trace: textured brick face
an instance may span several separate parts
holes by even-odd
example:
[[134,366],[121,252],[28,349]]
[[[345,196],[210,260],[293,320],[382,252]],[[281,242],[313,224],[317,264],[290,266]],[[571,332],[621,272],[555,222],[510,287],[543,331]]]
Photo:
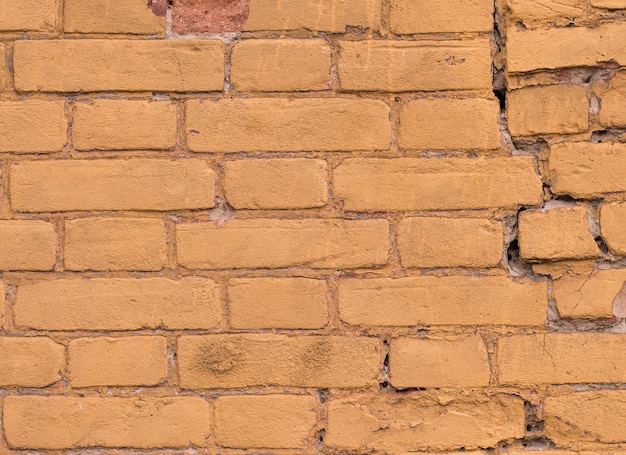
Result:
[[626,455],[626,429],[626,0],[0,0],[0,455],[182,455],[364,455]]

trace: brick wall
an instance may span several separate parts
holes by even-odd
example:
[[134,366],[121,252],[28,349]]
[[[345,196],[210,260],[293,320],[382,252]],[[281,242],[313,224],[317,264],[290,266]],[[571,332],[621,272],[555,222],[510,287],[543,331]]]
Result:
[[73,0],[0,0],[0,295],[5,296],[0,312],[0,454],[340,454],[436,452],[552,455],[619,452],[626,443],[626,71],[626,0],[377,0]]

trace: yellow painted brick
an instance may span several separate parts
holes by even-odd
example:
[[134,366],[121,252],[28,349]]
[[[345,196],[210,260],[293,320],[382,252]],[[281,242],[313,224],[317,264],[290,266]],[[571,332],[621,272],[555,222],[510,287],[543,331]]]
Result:
[[184,389],[240,388],[259,386],[285,386],[323,388],[362,388],[376,384],[382,359],[378,339],[364,337],[292,336],[261,334],[182,336],[178,339],[178,353],[180,384]]
[[288,209],[320,207],[326,204],[328,199],[327,172],[327,165],[325,161],[302,158],[292,159],[271,159],[226,161],[223,166],[225,171],[224,180],[224,189],[227,202],[235,208],[254,209]]
[[224,99],[217,101],[187,101],[187,143],[192,151],[233,153],[238,152],[273,151],[329,151],[388,150],[391,139],[391,128],[389,118],[389,106],[382,101],[365,99],[340,99],[336,98],[302,99],[259,98],[255,99]]
[[315,399],[310,396],[277,395],[251,396],[219,396],[215,403],[215,435],[216,441],[221,447],[244,448],[305,448],[307,440],[314,440],[313,429],[316,422]]
[[0,143],[0,152],[29,152],[33,153],[56,152],[63,150],[67,136],[67,122],[65,116],[63,101],[24,100],[19,102],[13,101],[0,102],[0,110],[3,114],[0,118],[0,135],[3,139]]
[[192,269],[271,268],[281,268],[297,266],[316,268],[349,268],[368,267],[385,264],[388,260],[389,240],[389,229],[387,220],[324,220],[316,219],[294,220],[249,219],[251,220],[231,220],[220,225],[213,223],[191,223],[178,225],[176,235],[178,259],[182,266]]
[[507,107],[507,115],[510,132],[514,136],[527,136],[541,134],[562,134],[583,132],[589,129],[589,102],[585,88],[580,86],[547,86],[545,87],[532,87],[511,91],[508,96]]
[[611,318],[619,308],[615,308],[618,303],[621,291],[626,281],[626,270],[622,269],[613,270],[593,270],[585,274],[566,275],[553,281],[552,296],[555,300],[561,318],[580,318],[584,319]]
[[141,218],[84,218],[65,221],[65,269],[78,271],[93,270],[99,271],[122,270],[156,271],[161,269],[167,261],[166,231],[163,219]]
[[397,241],[402,263],[406,267],[432,268],[439,267],[494,267],[501,261],[503,252],[503,231],[502,224],[491,220],[425,217],[413,217],[401,220],[398,226]]
[[490,32],[493,27],[493,17],[494,3],[488,0],[392,0],[390,14],[391,32],[399,34],[437,33],[446,32]]
[[620,71],[615,76],[602,90],[600,96],[601,99],[599,115],[600,120],[603,125],[610,126],[622,127],[626,126],[626,113],[623,107],[626,105],[626,71]]
[[204,399],[195,397],[141,398],[42,396],[11,396],[5,398],[3,420],[7,441],[10,447],[16,449],[66,449],[96,447],[151,449],[164,447],[185,448],[191,445],[203,445],[210,433],[212,417],[211,407]]
[[341,41],[338,69],[342,89],[353,91],[388,91],[392,92],[481,89],[490,89],[492,85],[490,44],[487,38],[461,42],[421,41],[380,41],[376,40],[362,41]]
[[506,3],[511,12],[511,17],[523,20],[530,20],[553,19],[561,17],[573,18],[585,15],[585,9],[580,0],[506,0]]
[[338,291],[339,313],[340,319],[348,324],[359,325],[390,326],[417,326],[466,325],[473,326],[488,325],[541,326],[545,324],[548,304],[547,285],[545,281],[536,283],[528,280],[512,280],[503,276],[483,277],[425,276],[394,279],[383,278],[377,279],[347,279],[340,281]]
[[417,99],[409,102],[400,110],[400,122],[398,134],[398,144],[404,149],[431,150],[479,149],[484,150],[500,149],[501,145],[501,136],[499,128],[499,116],[500,112],[498,102],[490,99],[455,99],[436,98],[432,99]]
[[112,338],[108,337],[82,338],[70,341],[68,346],[69,358],[69,379],[72,387],[115,386],[153,386],[159,384],[167,378],[168,363],[166,338],[158,336],[137,336],[131,337]]
[[51,31],[55,29],[57,22],[57,10],[58,12],[57,0],[0,0],[0,31]]
[[570,195],[577,198],[591,198],[602,193],[621,192],[626,191],[626,176],[623,171],[626,166],[626,144],[619,144],[603,143],[595,144],[583,142],[585,143],[570,143],[554,144],[550,148],[547,173],[551,185],[551,189],[553,193]]
[[7,63],[6,48],[4,44],[0,44],[0,92],[6,90],[8,81],[8,74]]
[[148,91],[175,92],[222,91],[224,76],[223,42],[216,40],[114,40],[99,39],[81,40],[17,40],[14,46],[15,87],[19,91],[82,92],[107,91]]
[[54,225],[48,222],[33,220],[2,220],[0,224],[0,266],[0,270],[19,270],[48,271],[52,269],[56,262],[56,256],[57,238]]
[[569,28],[554,28],[530,30],[517,30],[513,27],[508,27],[506,39],[506,68],[509,73],[515,73],[532,71],[540,69],[551,69],[581,66],[596,66],[601,63],[613,61],[620,65],[626,65],[626,43],[622,38],[626,30],[626,24],[617,22],[599,26],[593,29],[581,27]]
[[7,290],[7,286],[4,282],[0,282],[0,328],[4,328],[6,317],[7,304],[6,300]]
[[328,320],[326,292],[327,288],[326,281],[302,278],[245,278],[230,280],[228,286],[229,301],[228,305],[230,324],[233,329],[245,329],[282,328],[289,329],[313,329],[325,327]]
[[45,387],[60,380],[65,366],[65,348],[46,337],[0,337],[0,386],[5,387],[13,386],[22,387]]
[[128,34],[159,34],[165,32],[166,21],[164,16],[160,17],[154,14],[145,0],[93,0],[86,2],[79,0],[65,0],[64,7],[64,30],[68,33],[105,33]]
[[64,279],[19,285],[14,311],[15,323],[17,327],[45,330],[129,330],[162,328],[168,330],[197,329],[212,329],[218,327],[221,317],[221,304],[218,287],[211,279],[188,277],[178,281],[162,278],[133,279],[129,278],[82,279]]
[[587,209],[582,206],[575,206],[551,209],[546,211],[526,211],[521,213],[519,217],[519,240],[521,258],[532,260],[548,260],[581,259],[599,257],[601,253],[590,232]]
[[234,47],[231,62],[231,82],[238,91],[247,92],[328,90],[330,83],[331,52],[328,45],[323,39],[285,39],[277,40],[251,39],[241,41]]
[[487,349],[480,335],[470,335],[457,338],[446,339],[400,338],[391,341],[389,358],[390,380],[391,385],[400,389],[416,387],[421,388],[451,388],[484,387],[489,385],[490,375],[490,369]]
[[[345,210],[358,211],[400,211],[499,208],[516,208],[520,205],[539,205],[542,201],[542,183],[535,170],[535,159],[530,157],[485,158],[440,158],[347,159],[333,171],[335,196],[343,201]],[[501,191],[505,186],[508,191]]]
[[623,256],[626,255],[626,203],[618,203],[614,204],[605,204],[601,206],[600,218],[601,234],[611,251],[615,254]]
[[525,424],[523,400],[515,396],[499,394],[488,397],[483,395],[453,396],[448,397],[437,391],[437,395],[421,393],[391,398],[388,394],[366,395],[334,400],[330,401],[327,431],[325,441],[330,447],[347,450],[372,451],[384,453],[398,453],[428,450],[433,451],[492,447],[505,440],[524,437]]
[[595,7],[601,8],[614,9],[626,9],[626,0],[590,0],[590,4]]
[[89,150],[93,149],[106,150],[160,149],[168,149],[176,146],[177,130],[177,119],[176,104],[169,102],[140,101],[95,100],[89,103],[80,103],[76,105],[72,131],[74,147],[79,150]]
[[28,212],[39,212],[89,210],[164,210],[210,208],[214,206],[216,173],[204,161],[196,159],[180,159],[175,161],[162,159],[99,159],[93,160],[31,161],[15,163],[11,168],[10,192],[13,210]]
[[626,340],[626,335],[602,333],[552,333],[543,334],[516,336],[500,338],[498,344],[499,383],[506,385],[563,384],[586,383],[616,383],[626,382],[626,359],[622,354],[622,349]]
[[544,401],[543,410],[543,417],[545,421],[544,434],[559,447],[580,449],[583,443],[621,443],[626,442],[626,426],[616,423],[623,422],[626,417],[626,391],[620,390],[600,390],[585,392],[572,392],[561,395],[547,397]]
[[353,27],[368,28],[376,30],[380,29],[381,13],[381,3],[377,0],[320,0],[313,2],[306,0],[256,0],[250,3],[249,17],[244,26],[244,31],[265,30],[292,30],[303,29],[341,33],[345,32],[347,27]]

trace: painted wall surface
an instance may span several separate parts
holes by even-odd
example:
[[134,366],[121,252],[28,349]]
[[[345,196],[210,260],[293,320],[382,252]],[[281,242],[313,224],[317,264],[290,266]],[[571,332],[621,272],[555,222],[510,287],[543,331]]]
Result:
[[149,0],[0,0],[0,454],[222,454],[331,455],[435,453],[518,454],[620,453],[626,441],[626,0],[457,0]]

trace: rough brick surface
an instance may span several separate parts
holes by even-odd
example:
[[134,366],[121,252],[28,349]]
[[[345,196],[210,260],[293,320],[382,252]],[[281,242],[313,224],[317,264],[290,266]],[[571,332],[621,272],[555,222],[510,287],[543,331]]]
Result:
[[493,3],[487,0],[392,0],[391,5],[390,21],[392,32],[400,34],[434,33],[447,32],[486,32],[491,31],[493,24],[491,18],[493,14]]
[[293,159],[272,159],[227,161],[224,165],[224,190],[228,203],[235,208],[252,209],[292,209],[318,207],[325,205],[328,199],[327,170],[327,162],[319,160],[295,158]]
[[15,43],[14,61],[16,89],[20,91],[67,92],[127,91],[194,92],[222,90],[224,77],[223,44],[217,40],[189,41],[113,40],[96,39],[92,40],[62,40],[56,41],[32,40],[20,40]]
[[177,117],[176,106],[169,102],[122,101],[112,100],[97,100],[91,103],[83,103],[77,104],[73,123],[73,142],[75,147],[80,150],[86,150],[97,149],[101,150],[152,149],[168,149],[175,146],[177,135]]
[[[338,68],[342,89],[352,91],[389,91],[393,92],[477,89],[490,89],[492,82],[488,62],[490,62],[490,49],[488,40],[476,40],[456,43],[398,41],[344,41],[340,43],[340,57]],[[387,71],[380,71],[381,67]]]
[[234,454],[626,455],[625,341],[626,323],[626,0],[0,0],[0,455],[47,454]]
[[626,301],[619,297],[623,295],[622,289],[626,280],[626,270],[622,269],[614,270],[594,270],[584,274],[575,274],[568,276],[564,276],[554,281],[552,295],[556,302],[557,307],[561,317],[591,319],[612,317],[616,311],[622,315],[626,309]]
[[548,173],[552,191],[557,194],[565,194],[580,198],[588,198],[604,193],[621,192],[626,191],[626,176],[621,171],[626,165],[626,145],[617,143],[595,144],[582,142],[578,143],[566,143],[553,145],[550,149],[548,163]]
[[64,31],[70,33],[104,33],[127,34],[157,34],[165,32],[166,22],[165,17],[158,17],[148,8],[146,0],[128,0],[124,1],[98,0],[85,3],[80,0],[66,0],[64,6]]
[[490,371],[487,349],[481,337],[476,335],[472,335],[458,339],[435,339],[401,338],[394,340],[390,343],[390,382],[394,387],[402,389],[411,387],[460,388],[483,387],[489,385]]
[[57,152],[62,150],[67,141],[67,122],[64,111],[64,102],[58,101],[27,100],[20,102],[9,101],[0,103],[0,110],[2,114],[0,121],[0,134],[3,139],[0,143],[0,152],[38,152]]
[[503,384],[557,384],[580,383],[601,383],[624,382],[626,377],[625,373],[626,361],[620,353],[625,337],[619,334],[601,334],[597,333],[563,334],[541,334],[503,338],[498,341],[498,365],[500,370],[499,381]]
[[222,225],[211,223],[180,224],[177,228],[176,238],[179,264],[189,269],[274,268],[282,268],[295,266],[317,268],[349,268],[368,267],[385,264],[388,260],[389,240],[389,229],[387,220],[344,221],[340,220],[281,220],[260,219],[256,220],[231,220]]
[[233,51],[231,62],[231,82],[236,89],[244,92],[248,91],[255,92],[325,90],[330,87],[330,77],[331,55],[330,48],[324,40],[295,40],[287,39],[282,41],[272,40],[244,40],[237,44]]
[[256,278],[248,279],[231,279],[228,284],[229,307],[229,317],[231,326],[236,329],[252,329],[275,328],[298,329],[314,329],[324,327],[328,321],[326,292],[328,287],[325,281],[302,278]]
[[316,421],[315,404],[315,398],[307,396],[268,395],[266,396],[222,396],[216,400],[215,409],[215,437],[219,444],[226,447],[243,448],[303,448],[311,434]]
[[6,221],[2,220],[0,224],[0,250],[2,254],[0,258],[0,270],[25,270],[42,271],[51,270],[56,262],[57,237],[54,225],[48,222],[32,220],[18,220]]
[[619,204],[604,204],[601,208],[600,216],[601,228],[601,233],[603,238],[606,242],[610,250],[614,253],[621,256],[626,255],[626,231],[624,228],[626,221],[626,204],[623,203]]
[[403,219],[398,226],[398,248],[405,267],[433,268],[438,267],[492,267],[497,265],[502,257],[503,232],[501,223],[489,220],[473,219],[457,219],[425,217]]
[[550,260],[579,259],[599,257],[601,253],[592,236],[589,225],[587,208],[580,206],[559,208],[543,211],[531,211],[520,213],[519,226],[519,237],[520,253],[523,258],[534,260]]
[[35,31],[48,32],[53,30],[57,24],[57,15],[58,9],[56,0],[22,0],[18,1],[8,0],[2,0],[0,3],[0,31]]
[[[447,210],[493,208],[513,208],[519,205],[535,205],[540,203],[542,198],[542,184],[535,171],[534,159],[527,157],[485,159],[440,158],[400,159],[347,159],[334,171],[335,195],[343,200],[346,210],[363,211],[371,210],[382,211]],[[506,192],[498,191],[504,186],[509,188]]]
[[549,86],[545,87],[531,87],[513,91],[508,95],[507,117],[510,130],[513,135],[524,136],[543,134],[575,133],[587,131],[589,121],[588,106],[589,104],[586,91],[582,86]]
[[451,277],[421,277],[394,279],[347,279],[339,283],[339,312],[342,320],[351,324],[382,326],[447,325],[504,325],[539,326],[545,323],[547,311],[547,287],[545,283],[536,283],[526,280],[515,282],[505,277]]
[[237,388],[260,386],[283,386],[329,388],[363,388],[376,383],[381,360],[379,339],[363,337],[338,337],[314,336],[291,337],[280,335],[227,335],[183,336],[178,339],[178,355],[181,386],[188,389]]
[[[498,125],[499,113],[498,105],[496,100],[479,99],[420,99],[409,102],[405,105],[400,114],[400,123],[398,133],[398,144],[405,149],[432,150],[481,149],[486,150],[498,149],[501,145],[501,137]],[[452,130],[456,134],[447,134]]]
[[622,65],[626,64],[626,43],[619,37],[623,36],[626,24],[622,23],[610,23],[592,29],[583,27],[528,30],[520,30],[510,29],[507,34],[507,71],[514,73],[526,72],[541,69],[550,69],[583,66],[595,66],[604,62],[614,61]]
[[190,277],[178,281],[161,278],[134,279],[129,278],[91,279],[85,280],[65,279],[20,285],[14,310],[16,326],[43,330],[136,330],[144,328],[187,329],[204,329],[215,328],[219,323],[221,311],[218,289],[215,283],[209,279]]
[[492,445],[502,440],[524,436],[524,418],[523,401],[517,397],[497,395],[488,399],[479,396],[462,398],[425,396],[412,394],[404,397],[388,398],[383,395],[367,396],[335,400],[330,403],[328,430],[325,441],[332,447],[348,450],[374,450],[398,453],[421,450],[445,450],[458,449],[462,447],[470,449]]
[[114,270],[130,270],[149,271],[160,270],[164,265],[167,259],[166,233],[164,224],[161,219],[102,218],[86,218],[67,221],[65,225],[65,267],[69,270],[97,270],[101,271]]
[[601,390],[591,392],[569,393],[546,398],[543,412],[546,423],[546,435],[559,446],[576,448],[581,446],[583,442],[608,443],[622,443],[626,441],[626,430],[623,426],[613,424],[626,418],[626,392],[621,390]]
[[252,99],[225,99],[217,102],[209,101],[188,101],[187,106],[187,143],[192,151],[206,152],[305,151],[313,150],[331,151],[374,150],[388,148],[391,140],[391,127],[389,121],[389,107],[381,101],[361,99],[298,99],[256,98]]
[[115,398],[85,397],[81,398],[54,396],[11,396],[4,400],[4,416],[6,436],[10,447],[18,449],[69,449],[87,447],[110,447],[147,449],[161,447],[187,447],[191,444],[202,444],[209,435],[211,426],[211,408],[207,402],[197,397],[145,398]]
[[367,28],[375,30],[379,29],[381,22],[381,3],[375,0],[321,0],[313,3],[307,0],[291,0],[287,2],[280,0],[256,0],[250,2],[249,16],[244,26],[244,31],[265,30],[297,30],[302,29],[342,33],[349,27],[356,27]]
[[48,338],[42,337],[30,337],[26,338],[16,337],[0,337],[0,386],[5,387],[15,386],[22,387],[45,387],[60,380],[65,367],[65,348]]
[[167,341],[165,337],[147,336],[109,338],[108,337],[90,338],[83,338],[71,341],[68,346],[69,357],[69,378],[73,387],[111,386],[149,386],[158,384],[166,379],[168,367],[167,350]]
[[160,210],[209,208],[214,206],[216,173],[204,162],[194,159],[173,161],[160,159],[104,159],[99,160],[43,161],[27,161],[14,164],[11,169],[11,183],[12,205],[15,210],[29,212],[75,211],[80,210]]

